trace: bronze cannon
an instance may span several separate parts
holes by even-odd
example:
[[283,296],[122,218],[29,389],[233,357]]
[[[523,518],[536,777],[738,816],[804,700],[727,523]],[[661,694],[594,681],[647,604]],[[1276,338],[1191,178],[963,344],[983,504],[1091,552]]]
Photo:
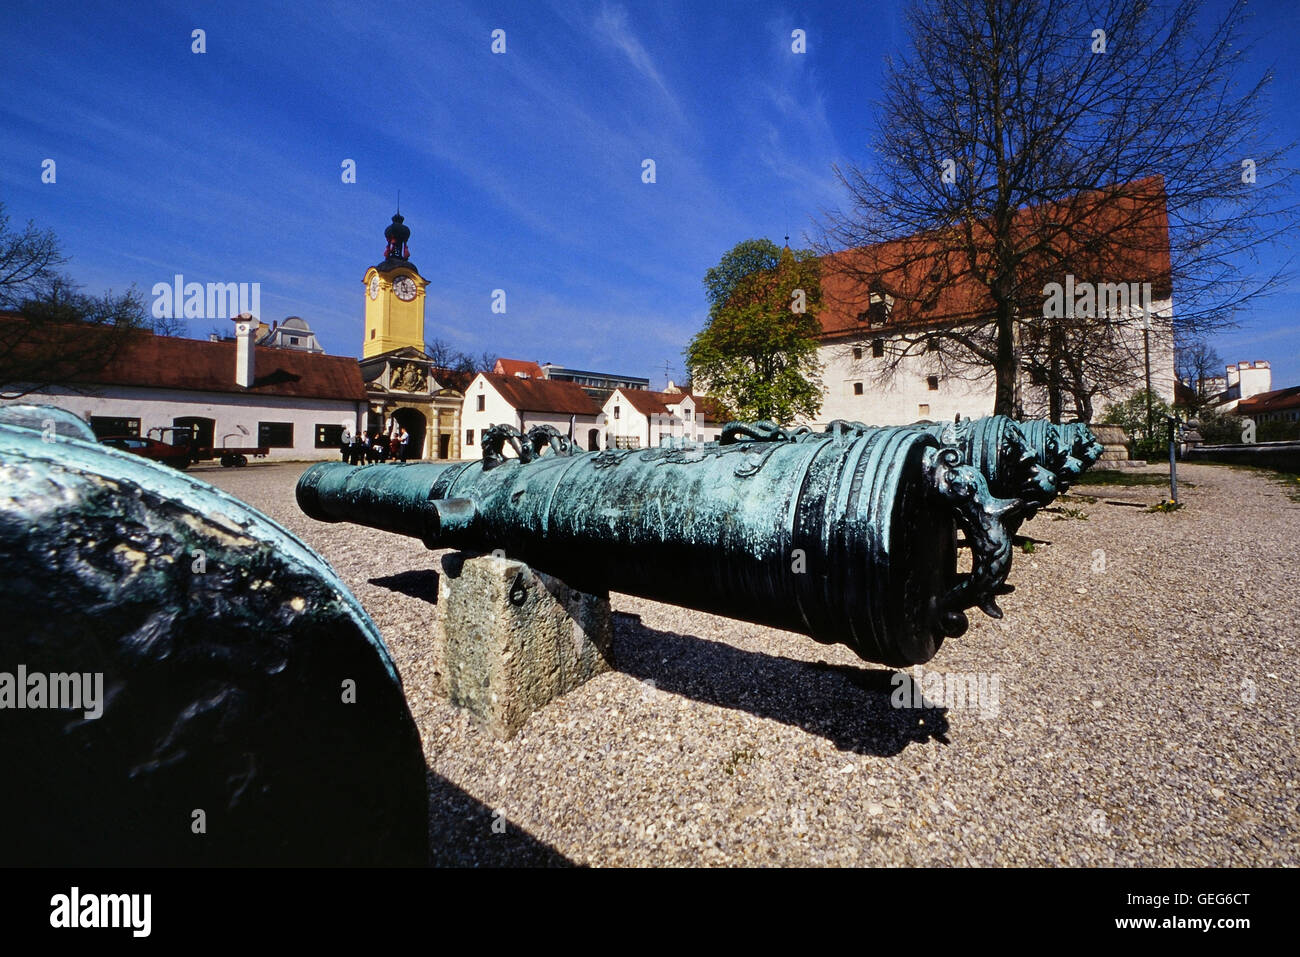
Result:
[[330,865],[423,864],[427,856],[427,779],[419,738],[396,668],[373,622],[326,563],[286,529],[232,496],[167,466],[76,437],[77,424],[53,409],[7,412],[0,431],[0,555],[5,571],[0,594],[0,764],[11,773],[11,785],[0,791],[0,817],[11,825],[0,852],[0,864],[25,866]]
[[[589,592],[617,591],[799,632],[821,642],[846,644],[865,660],[903,667],[931,660],[945,638],[962,634],[969,624],[964,610],[976,606],[995,618],[1011,559],[1011,543],[1003,519],[1018,503],[992,496],[983,477],[936,437],[916,430],[814,435],[803,429],[789,433],[768,424],[731,424],[719,444],[647,450],[613,450],[576,454],[553,429],[537,428],[525,436],[506,426],[489,430],[483,462],[349,466],[338,462],[314,465],[301,476],[295,494],[306,515],[325,522],[348,521],[422,539],[428,547],[504,553]],[[972,549],[971,572],[958,572],[956,536],[959,527]],[[507,441],[517,457],[501,455]]]

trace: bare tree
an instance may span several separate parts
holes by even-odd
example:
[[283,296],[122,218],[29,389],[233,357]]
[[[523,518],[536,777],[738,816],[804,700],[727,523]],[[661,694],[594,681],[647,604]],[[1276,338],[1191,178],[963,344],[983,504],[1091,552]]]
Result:
[[435,337],[427,339],[424,344],[424,351],[436,368],[453,369],[458,361],[464,354],[456,350],[444,340]]
[[152,315],[148,322],[149,327],[156,335],[184,337],[190,330],[185,319],[178,315],[160,317]]
[[1223,375],[1225,367],[1224,359],[1203,338],[1180,343],[1176,353],[1176,376],[1188,389],[1192,395],[1189,411],[1195,417],[1213,398],[1216,390],[1211,387],[1209,380]]
[[1152,282],[1156,299],[1176,291],[1173,332],[1193,336],[1224,326],[1247,299],[1276,288],[1286,268],[1260,277],[1242,272],[1242,254],[1279,239],[1296,224],[1296,207],[1286,199],[1294,173],[1282,163],[1289,149],[1268,146],[1262,94],[1269,77],[1240,83],[1244,4],[1238,3],[1202,36],[1197,28],[1198,3],[1158,6],[1142,0],[922,0],[908,13],[909,50],[888,62],[883,101],[878,105],[873,164],[835,169],[850,198],[846,209],[828,214],[819,248],[827,268],[848,279],[827,289],[856,290],[867,313],[878,299],[890,315],[879,324],[892,339],[881,374],[887,378],[911,355],[949,375],[995,378],[995,412],[1015,414],[1022,368],[1048,387],[1055,416],[1069,392],[1082,413],[1096,390],[1124,384],[1107,379],[1132,374],[1121,360],[1142,311],[1045,319],[1044,288],[1069,274],[1099,283]]
[[21,232],[13,232],[9,226],[9,218],[0,202],[0,309],[13,310],[23,301],[32,297],[54,278],[58,276],[57,268],[68,261],[60,253],[57,239],[52,231],[38,229],[31,220]]
[[108,291],[98,296],[84,294],[71,278],[57,270],[65,262],[52,231],[39,229],[30,221],[22,231],[10,230],[8,217],[0,203],[0,309],[10,313],[0,318],[0,393],[12,399],[53,385],[81,382],[113,360],[128,336],[147,326],[143,297],[134,286],[119,296]]

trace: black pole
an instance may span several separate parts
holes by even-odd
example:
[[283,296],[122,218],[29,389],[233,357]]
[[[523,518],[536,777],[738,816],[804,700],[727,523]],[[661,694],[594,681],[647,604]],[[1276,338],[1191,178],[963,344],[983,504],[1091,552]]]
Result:
[[1169,451],[1170,473],[1171,502],[1178,503],[1175,448],[1176,436],[1176,417],[1168,416],[1169,432]]
[[1149,341],[1149,322],[1144,321],[1144,345],[1146,401],[1147,411],[1147,436],[1149,440],[1154,438],[1150,364]]

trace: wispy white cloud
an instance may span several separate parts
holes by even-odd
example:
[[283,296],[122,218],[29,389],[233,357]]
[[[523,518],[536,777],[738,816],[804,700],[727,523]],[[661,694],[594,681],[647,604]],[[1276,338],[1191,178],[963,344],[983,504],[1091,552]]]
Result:
[[649,52],[628,24],[627,9],[620,5],[603,3],[591,27],[596,36],[622,53],[637,71],[656,85],[675,113],[680,115],[681,109]]

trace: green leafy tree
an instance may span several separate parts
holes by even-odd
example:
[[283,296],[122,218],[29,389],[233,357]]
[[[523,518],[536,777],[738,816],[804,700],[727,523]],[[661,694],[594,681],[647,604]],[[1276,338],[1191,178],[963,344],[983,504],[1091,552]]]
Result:
[[1241,443],[1243,429],[1245,424],[1243,418],[1231,413],[1225,413],[1209,407],[1201,411],[1198,417],[1198,430],[1206,444],[1212,445]]
[[782,248],[764,238],[741,241],[705,274],[704,283],[710,304],[709,324],[694,337],[685,353],[690,381],[722,404],[727,415],[740,419],[762,419],[788,424],[798,417],[814,417],[820,408],[822,388],[817,353],[821,328],[816,317],[822,301],[819,262],[814,251]]
[[1134,454],[1137,458],[1159,458],[1167,452],[1168,430],[1167,417],[1174,414],[1173,409],[1155,392],[1150,393],[1150,416],[1148,420],[1148,391],[1144,389],[1134,393],[1127,399],[1109,408],[1102,420],[1106,424],[1121,426],[1133,442]]

